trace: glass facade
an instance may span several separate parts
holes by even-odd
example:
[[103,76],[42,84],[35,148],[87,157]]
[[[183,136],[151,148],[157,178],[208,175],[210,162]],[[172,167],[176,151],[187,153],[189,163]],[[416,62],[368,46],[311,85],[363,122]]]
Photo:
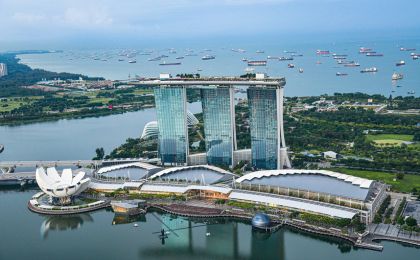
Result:
[[235,140],[234,134],[233,123],[234,120],[231,102],[233,97],[232,89],[218,87],[220,88],[208,89],[202,89],[201,93],[204,125],[204,129],[206,145],[207,161],[209,165],[218,165],[231,166],[232,164],[233,149]]
[[247,89],[248,103],[250,114],[251,151],[252,165],[258,169],[277,169],[278,147],[278,137],[277,110],[276,89],[252,87]]
[[159,133],[158,138],[158,146],[160,159],[163,164],[170,164],[180,165],[186,164],[188,152],[188,135],[186,107],[186,89],[182,87],[160,87],[154,89],[156,107]]

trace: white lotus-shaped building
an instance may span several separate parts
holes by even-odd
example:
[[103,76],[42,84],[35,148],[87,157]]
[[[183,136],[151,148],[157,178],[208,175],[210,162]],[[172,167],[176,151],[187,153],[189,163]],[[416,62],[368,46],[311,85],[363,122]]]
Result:
[[58,198],[62,202],[68,201],[70,197],[79,194],[88,188],[90,182],[90,178],[85,178],[85,172],[80,172],[73,177],[72,169],[64,169],[61,174],[61,177],[55,168],[47,168],[46,172],[45,169],[41,167],[36,169],[36,180],[38,185],[42,191],[53,198]]

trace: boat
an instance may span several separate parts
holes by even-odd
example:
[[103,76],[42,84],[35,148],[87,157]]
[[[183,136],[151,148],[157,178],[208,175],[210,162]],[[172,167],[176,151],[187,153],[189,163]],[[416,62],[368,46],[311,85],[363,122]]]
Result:
[[338,72],[337,71],[336,76],[346,76],[349,74],[346,73]]
[[157,61],[161,60],[161,57],[157,57],[153,58],[149,58],[148,61]]
[[403,79],[403,74],[399,73],[395,73],[395,71],[392,75],[392,80],[399,80]]
[[267,59],[279,59],[279,57],[275,56],[267,56]]
[[347,63],[349,64],[344,64],[344,67],[358,67],[361,65],[358,63]]
[[384,55],[380,53],[374,53],[370,52],[365,54],[367,55],[365,56],[370,57],[380,57]]
[[136,60],[129,60],[128,63],[136,63]]
[[262,60],[251,60],[253,61],[249,61],[247,62],[248,66],[266,66],[267,62],[268,61]]
[[118,61],[124,61],[124,59],[118,59]]
[[288,66],[288,68],[294,68],[296,66],[293,64],[289,63]]
[[280,61],[287,61],[294,60],[294,58],[292,57],[282,57],[278,58],[279,60]]
[[211,55],[206,55],[201,58],[203,60],[210,60],[215,59],[215,56]]
[[181,65],[181,62],[167,62],[163,61],[164,62],[158,64],[161,66],[170,65]]
[[0,152],[1,154],[4,150],[4,145],[0,144]]
[[207,231],[206,236],[210,236],[211,234],[212,233],[208,232]]
[[420,57],[417,55],[416,55],[412,56],[413,61],[414,60],[416,60]]
[[294,53],[290,55],[293,57],[303,57],[303,54],[298,54]]
[[416,56],[420,56],[420,54],[412,52],[411,54],[410,52],[410,56],[413,56],[411,57]]
[[335,53],[331,55],[334,57],[346,57],[349,55],[345,54],[337,54]]
[[184,59],[184,56],[178,56],[180,57],[176,57],[176,59]]
[[372,67],[370,68],[366,68],[360,71],[362,73],[373,73],[378,71],[376,67]]
[[266,51],[262,50],[257,50],[256,53],[258,54],[262,54]]
[[403,60],[402,60],[398,62],[397,61],[396,66],[400,66],[405,65],[405,61]]
[[184,55],[186,56],[199,56],[195,53],[188,53],[186,54]]
[[416,93],[414,92],[416,91],[412,90],[406,93],[409,95],[414,95]]
[[299,68],[299,73],[303,73],[304,72],[303,68]]
[[243,58],[241,59],[243,62],[247,62],[249,60],[247,58]]
[[132,226],[134,227],[138,227],[138,224],[136,223]]
[[360,47],[359,52],[359,53],[364,54],[370,52],[372,52],[372,48]]
[[143,213],[145,213],[145,203],[147,203],[143,200],[129,200],[125,201],[113,201],[111,202],[111,206],[115,214],[132,215],[137,215]]
[[413,48],[406,48],[402,47],[401,46],[400,51],[414,51],[417,49]]
[[329,55],[330,53],[330,51],[328,50],[317,50],[316,53],[318,55]]

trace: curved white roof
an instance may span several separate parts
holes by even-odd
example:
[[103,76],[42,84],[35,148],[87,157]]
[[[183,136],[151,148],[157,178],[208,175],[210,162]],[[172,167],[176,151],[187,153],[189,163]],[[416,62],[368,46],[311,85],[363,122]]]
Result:
[[121,169],[134,167],[143,169],[148,170],[159,168],[159,167],[150,164],[139,162],[136,162],[134,163],[119,164],[100,168],[97,173],[100,174],[117,170]]
[[374,181],[367,179],[353,176],[326,170],[320,170],[288,169],[282,170],[268,170],[252,172],[241,177],[236,180],[237,184],[245,180],[249,181],[255,178],[269,177],[271,176],[301,174],[319,174],[327,176],[336,178],[353,184],[353,185],[357,185],[361,188],[369,189],[371,185]]
[[233,175],[233,174],[220,168],[214,166],[208,165],[195,165],[197,166],[192,166],[176,167],[168,168],[158,172],[149,177],[149,179],[154,179],[172,173],[185,170],[198,169],[206,169],[217,172],[221,174],[228,174]]
[[144,127],[141,137],[141,139],[148,138],[157,138],[158,136],[158,125],[157,121],[150,121],[152,122],[148,122]]
[[38,185],[43,192],[53,197],[65,197],[79,194],[83,191],[88,188],[90,180],[89,178],[85,178],[85,172],[79,172],[73,179],[73,174],[71,169],[64,169],[60,177],[60,175],[54,167],[46,169],[48,170],[46,172],[44,168],[36,168],[36,180]]
[[189,185],[185,186],[166,184],[145,184],[141,186],[141,191],[154,192],[158,192],[179,193],[184,193],[190,190],[203,190],[217,192],[225,194],[231,193],[232,189],[228,187],[217,186],[211,185]]
[[[143,131],[141,135],[141,139],[148,138],[157,138],[158,136],[158,122],[156,121],[152,121],[150,122],[149,122],[144,126]],[[199,121],[195,116],[193,113],[188,110],[187,111],[187,125],[190,126],[198,125]]]
[[236,190],[231,192],[229,196],[230,199],[238,200],[242,200],[269,204],[279,206],[297,209],[300,210],[309,211],[334,217],[347,218],[351,218],[358,212],[352,209],[346,208],[324,203],[313,202],[297,198],[274,196],[276,195],[263,194],[251,193],[253,192],[237,191]]

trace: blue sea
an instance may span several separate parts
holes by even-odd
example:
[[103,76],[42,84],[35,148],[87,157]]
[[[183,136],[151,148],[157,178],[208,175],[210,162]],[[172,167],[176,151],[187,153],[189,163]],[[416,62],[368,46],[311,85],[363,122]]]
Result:
[[[272,77],[286,77],[286,86],[285,91],[287,96],[301,96],[355,92],[399,96],[407,96],[409,92],[415,92],[414,96],[419,96],[420,90],[420,60],[412,60],[410,52],[420,53],[420,39],[400,40],[388,40],[350,41],[333,42],[329,41],[303,42],[291,44],[286,42],[278,41],[231,44],[211,43],[193,46],[178,46],[170,51],[171,46],[155,48],[149,47],[123,49],[83,50],[65,50],[61,53],[35,54],[19,55],[21,62],[33,68],[40,68],[57,72],[79,73],[90,76],[101,76],[112,80],[133,78],[137,76],[148,77],[156,77],[161,73],[170,73],[174,75],[181,73],[199,73],[205,76],[232,76],[244,74],[247,63],[241,59],[258,60],[266,60],[268,56],[288,57],[292,51],[302,55],[291,61],[268,60],[267,66],[253,67],[256,72],[263,72]],[[315,54],[317,49],[328,50],[332,53],[348,55],[347,59],[360,63],[360,67],[345,67],[336,63],[332,56],[324,56]],[[383,57],[367,57],[359,52],[359,47],[368,47],[379,53],[383,53]],[[132,58],[122,57],[117,54],[127,50],[142,52],[151,52],[150,55],[138,55]],[[391,77],[393,72],[402,73],[404,78],[396,82],[392,82]],[[375,67],[379,70],[375,73],[359,73],[363,68]],[[181,62],[181,65],[171,66],[159,66],[161,61],[172,62]],[[170,56],[159,61],[146,61],[160,55]],[[203,55],[215,55],[215,60],[201,60]],[[407,65],[397,67],[396,63],[403,59]],[[401,47],[417,49],[414,51],[401,51]],[[346,76],[336,76],[337,72],[349,74]],[[288,63],[293,63],[296,68],[288,68]],[[185,56],[186,53],[193,53],[198,56]],[[131,59],[136,59],[136,63],[127,63]],[[184,60],[175,58],[184,55]],[[299,73],[299,68],[303,69],[304,73]],[[257,50],[265,52],[257,53]]]

